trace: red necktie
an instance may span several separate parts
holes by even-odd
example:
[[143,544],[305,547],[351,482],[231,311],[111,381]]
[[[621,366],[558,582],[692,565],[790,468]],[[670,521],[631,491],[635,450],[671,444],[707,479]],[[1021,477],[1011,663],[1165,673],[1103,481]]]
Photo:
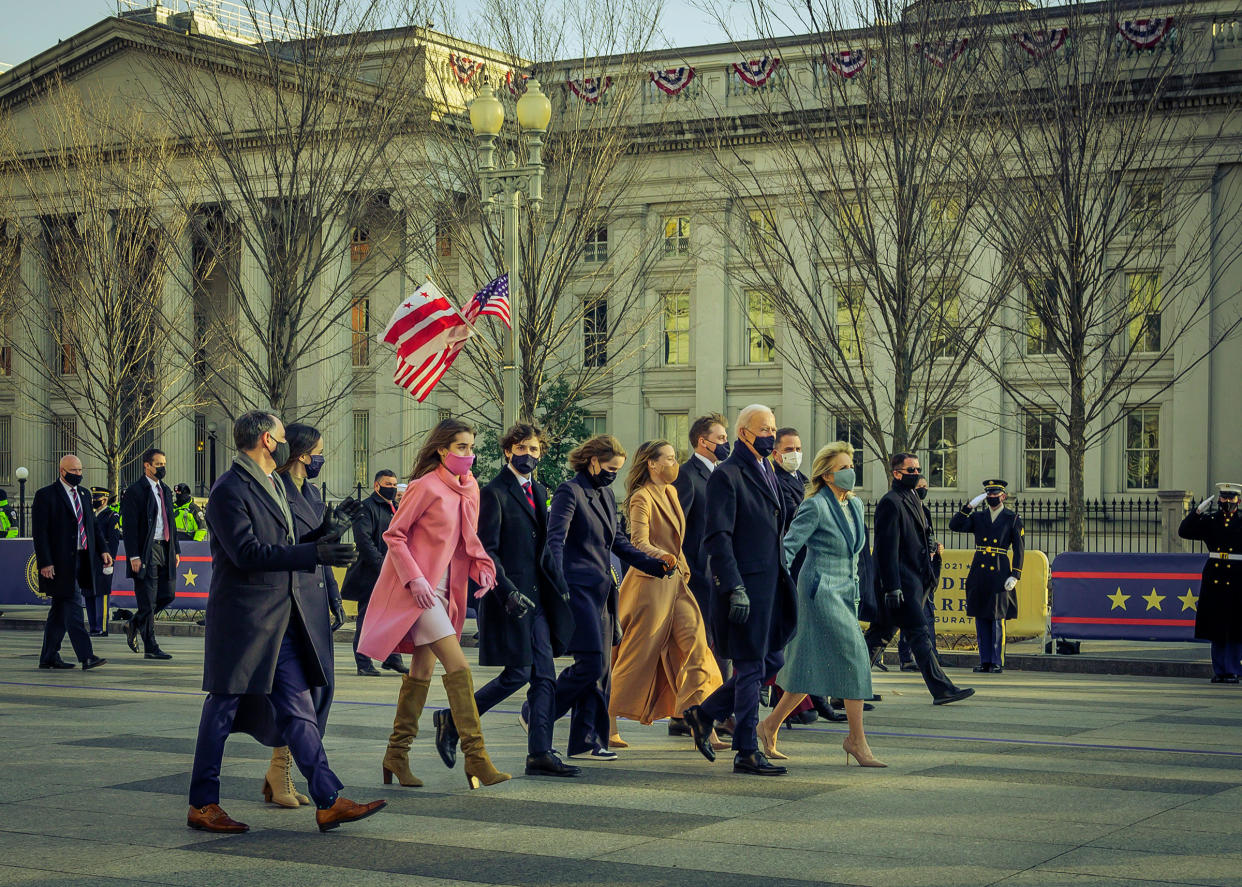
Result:
[[527,500],[531,507],[532,511],[536,511],[535,501],[533,497],[532,485],[529,481],[523,484],[523,489]]
[[80,550],[85,550],[88,548],[84,525],[83,514],[79,496],[76,488],[72,488],[72,500],[77,523],[78,537],[78,545]]
[[156,492],[159,500],[162,518],[163,536],[163,541],[170,541],[170,535],[169,520],[162,489],[157,488]]

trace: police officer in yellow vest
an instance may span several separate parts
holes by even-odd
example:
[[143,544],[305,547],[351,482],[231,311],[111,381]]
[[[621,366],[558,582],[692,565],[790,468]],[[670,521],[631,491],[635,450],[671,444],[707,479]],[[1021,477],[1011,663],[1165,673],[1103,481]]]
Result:
[[[1024,556],[1024,531],[1021,519],[1015,512],[1004,507],[1007,483],[1001,479],[984,481],[984,491],[951,518],[951,531],[974,534],[975,551],[965,583],[967,615],[975,618],[980,661],[973,671],[983,673],[1001,673],[1003,666],[1004,620],[1017,618],[1016,588],[1021,575]],[[1013,552],[1012,563],[1007,553],[1011,547]],[[974,510],[986,502],[986,508]]]
[[204,541],[207,536],[207,529],[205,517],[202,511],[194,501],[188,484],[180,483],[175,486],[174,520],[178,540],[183,541]]
[[17,515],[7,499],[7,492],[0,488],[0,538],[16,538],[19,532]]

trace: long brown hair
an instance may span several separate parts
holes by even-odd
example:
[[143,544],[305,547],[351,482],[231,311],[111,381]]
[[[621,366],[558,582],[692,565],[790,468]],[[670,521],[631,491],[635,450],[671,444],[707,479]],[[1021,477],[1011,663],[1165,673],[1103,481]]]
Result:
[[568,454],[568,461],[571,468],[576,472],[588,471],[591,458],[596,458],[601,465],[619,456],[624,458],[627,454],[622,445],[614,436],[607,434],[600,434],[586,440]]
[[416,458],[409,480],[412,481],[433,471],[441,461],[438,450],[442,448],[448,449],[455,440],[458,434],[465,432],[474,435],[475,431],[471,425],[461,419],[449,418],[439,422],[429,433]]
[[630,501],[635,492],[650,481],[649,461],[660,457],[660,450],[664,447],[673,447],[667,440],[653,440],[641,444],[636,453],[626,481],[626,494],[624,502],[625,507],[628,512]]

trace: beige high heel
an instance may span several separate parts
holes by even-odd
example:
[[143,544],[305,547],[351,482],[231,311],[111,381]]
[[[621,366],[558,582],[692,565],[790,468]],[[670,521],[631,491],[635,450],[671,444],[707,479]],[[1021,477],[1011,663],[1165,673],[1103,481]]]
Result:
[[720,739],[714,728],[710,733],[709,741],[713,749],[718,751],[728,749],[731,747],[729,742]]
[[842,747],[846,754],[845,763],[848,767],[850,758],[852,755],[861,767],[880,768],[886,768],[888,765],[876,758],[869,748],[860,754],[858,748],[850,744],[848,736],[843,742]]
[[775,736],[765,732],[763,721],[756,726],[757,735],[762,745],[765,756],[771,760],[787,760],[790,758],[776,749]]
[[292,782],[291,768],[292,764],[290,752],[287,747],[275,747],[273,751],[269,767],[265,775],[262,794],[265,801],[286,808],[297,808],[301,803]]
[[609,738],[608,747],[611,748],[622,749],[629,748],[630,744],[621,738],[619,734],[614,734]]

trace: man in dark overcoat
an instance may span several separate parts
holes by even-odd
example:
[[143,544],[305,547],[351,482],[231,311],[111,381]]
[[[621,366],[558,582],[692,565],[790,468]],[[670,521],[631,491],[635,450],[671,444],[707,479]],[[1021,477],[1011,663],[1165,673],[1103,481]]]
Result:
[[1179,528],[1181,538],[1204,541],[1210,551],[1202,574],[1199,598],[1196,605],[1195,638],[1211,641],[1212,683],[1237,684],[1242,673],[1242,516],[1238,512],[1242,484],[1221,483],[1216,496],[1207,498],[1183,520]]
[[166,455],[158,448],[149,448],[142,456],[143,475],[126,489],[121,498],[121,524],[129,577],[134,581],[136,611],[125,627],[127,642],[133,652],[138,652],[138,638],[142,641],[144,658],[158,660],[173,658],[159,648],[155,633],[155,616],[174,601],[177,572],[180,556],[180,544],[176,534],[174,497],[171,489],[164,481],[166,470]]
[[[347,570],[341,589],[341,598],[357,602],[353,649],[358,676],[380,676],[369,657],[358,653],[357,647],[369,602],[387,551],[387,544],[383,538],[396,511],[397,476],[391,469],[381,469],[374,475],[373,494],[363,501],[361,518],[354,525],[354,539],[358,552],[358,560]],[[381,667],[404,675],[408,672],[399,653],[394,652],[384,660]]]
[[317,806],[316,819],[321,832],[370,815],[386,805],[382,800],[360,805],[338,795],[343,784],[329,768],[309,688],[326,684],[304,606],[297,593],[298,573],[315,571],[318,565],[347,566],[357,557],[353,546],[338,542],[349,521],[316,541],[296,542],[293,518],[282,485],[274,476],[275,467],[288,461],[289,448],[280,419],[265,411],[250,411],[239,417],[233,427],[238,456],[212,488],[207,510],[213,570],[207,608],[203,689],[208,692],[200,720],[189,794],[188,827],[216,832],[244,832],[249,826],[231,819],[219,806],[219,774],[225,744],[244,701],[259,711],[274,710],[277,730],[285,740]]
[[776,675],[783,663],[783,649],[796,628],[796,601],[793,582],[783,562],[782,537],[785,524],[783,503],[769,458],[775,447],[776,418],[769,408],[756,404],[742,409],[737,422],[737,445],[729,459],[717,466],[708,483],[706,539],[715,592],[714,622],[719,654],[733,660],[734,675],[700,705],[691,707],[683,714],[699,750],[709,760],[716,758],[709,739],[713,725],[733,713],[737,721],[732,739],[735,772],[762,775],[780,775],[787,769],[770,764],[759,748],[756,734],[760,689],[764,681]]
[[922,471],[918,457],[908,453],[897,453],[890,460],[892,487],[877,504],[874,519],[874,558],[879,580],[879,618],[872,622],[866,634],[871,661],[875,661],[899,628],[909,641],[912,652],[935,704],[946,704],[973,696],[973,689],[956,687],[943,672],[932,645],[925,609],[926,599],[934,583],[930,527],[925,510],[915,491]]
[[50,599],[50,608],[45,624],[39,667],[43,669],[71,669],[73,665],[62,659],[58,651],[67,632],[75,654],[85,671],[103,664],[107,661],[95,655],[83,616],[84,598],[81,589],[94,589],[94,564],[112,565],[112,559],[90,506],[89,496],[81,489],[82,464],[76,455],[66,455],[59,462],[59,479],[38,490],[32,504],[32,540],[38,569],[40,594]]

